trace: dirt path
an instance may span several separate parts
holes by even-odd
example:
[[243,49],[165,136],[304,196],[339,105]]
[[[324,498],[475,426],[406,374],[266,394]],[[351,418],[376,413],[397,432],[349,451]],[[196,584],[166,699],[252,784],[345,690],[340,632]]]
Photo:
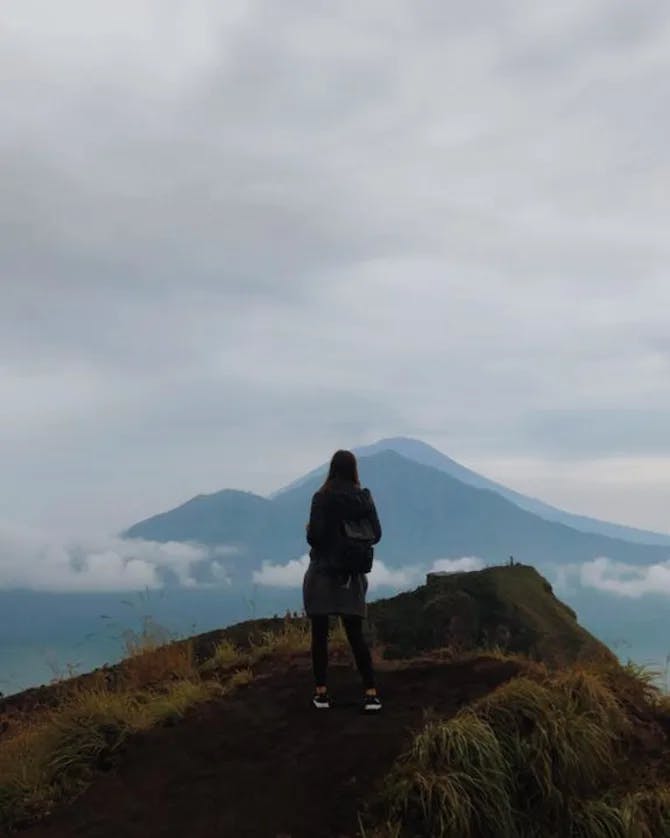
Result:
[[452,665],[429,663],[405,669],[384,668],[379,674],[379,686],[386,702],[382,715],[372,718],[357,713],[359,690],[357,676],[347,667],[333,667],[330,688],[339,702],[329,713],[316,713],[307,706],[311,689],[311,676],[304,660],[284,672],[261,676],[236,695],[195,709],[178,725],[158,729],[131,741],[120,766],[100,778],[79,800],[44,823],[22,832],[22,838],[205,838],[338,838],[356,835],[357,811],[409,740],[411,730],[420,726],[427,708],[447,714],[513,676],[519,670],[516,664],[488,659]]

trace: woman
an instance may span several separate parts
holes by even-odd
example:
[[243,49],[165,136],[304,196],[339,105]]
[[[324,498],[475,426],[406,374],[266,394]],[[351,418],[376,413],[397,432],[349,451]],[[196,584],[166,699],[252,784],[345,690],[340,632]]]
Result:
[[333,563],[342,547],[342,525],[344,521],[360,521],[366,518],[371,526],[374,545],[381,540],[381,529],[375,505],[369,490],[361,488],[355,455],[351,452],[341,450],[334,453],[325,483],[313,496],[306,538],[311,547],[310,564],[305,574],[303,585],[304,608],[312,626],[312,659],[316,687],[312,702],[316,709],[330,709],[330,703],[326,683],[328,659],[328,644],[329,615],[337,615],[341,617],[364,687],[363,711],[372,713],[381,710],[381,702],[377,694],[371,655],[363,635],[363,619],[366,613],[365,599],[368,583],[364,573],[345,574],[333,571]]

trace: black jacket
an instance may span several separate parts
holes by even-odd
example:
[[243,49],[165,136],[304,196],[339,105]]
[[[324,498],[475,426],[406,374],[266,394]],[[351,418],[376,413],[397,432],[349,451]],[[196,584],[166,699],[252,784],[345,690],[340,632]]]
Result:
[[311,547],[310,556],[315,563],[326,563],[331,552],[337,548],[341,538],[341,523],[346,520],[356,521],[366,518],[371,522],[374,532],[375,544],[381,540],[382,532],[376,508],[370,491],[343,481],[335,481],[330,488],[316,492],[313,496],[307,533],[307,540]]

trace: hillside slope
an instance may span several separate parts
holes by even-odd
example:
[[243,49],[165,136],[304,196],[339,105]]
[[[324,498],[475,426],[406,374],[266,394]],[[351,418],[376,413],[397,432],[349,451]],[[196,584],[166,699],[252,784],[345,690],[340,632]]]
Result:
[[228,836],[239,838],[331,838],[357,835],[357,814],[397,757],[410,742],[411,731],[421,724],[426,706],[447,715],[516,674],[519,665],[483,659],[462,665],[424,664],[409,668],[392,668],[388,663],[378,679],[388,705],[383,715],[373,719],[359,715],[356,709],[360,691],[356,674],[347,666],[332,666],[332,687],[339,704],[328,714],[316,715],[307,707],[312,683],[305,655],[288,670],[269,672],[259,677],[238,696],[218,700],[193,710],[178,726],[158,729],[131,742],[117,771],[101,777],[78,801],[45,823],[21,833],[26,838],[61,838],[66,835],[84,838],[168,838]]
[[[415,591],[370,605],[378,686],[384,698],[384,712],[372,718],[358,713],[361,687],[341,638],[332,638],[329,686],[335,705],[325,714],[309,709],[312,685],[308,629],[301,619],[251,621],[144,653],[110,669],[0,702],[0,741],[10,758],[0,759],[0,822],[13,824],[25,838],[160,838],[239,836],[243,838],[362,838],[361,823],[374,838],[442,834],[447,838],[526,838],[557,834],[627,838],[650,834],[661,838],[670,826],[670,799],[663,790],[670,780],[667,738],[670,716],[644,679],[621,668],[607,650],[579,626],[572,611],[555,598],[545,580],[531,568],[515,566],[433,578]],[[161,707],[173,690],[200,696],[176,712],[158,713],[154,724],[119,739],[118,722],[105,707]],[[541,662],[480,647],[499,643],[486,629],[506,620],[508,646],[527,651]],[[49,815],[31,826],[12,819],[8,805],[20,795],[29,810]],[[453,616],[474,615],[477,626],[470,637],[440,633]],[[47,789],[69,788],[69,804],[53,800],[39,787],[40,769],[53,773]],[[44,770],[31,766],[32,741],[47,747]],[[389,643],[405,643],[406,660],[388,660]],[[387,819],[396,821],[403,829],[383,827]],[[647,832],[627,830],[643,821]],[[25,743],[12,751],[13,736]],[[603,817],[613,828],[602,834]],[[484,818],[496,828],[478,828]]]
[[581,661],[613,661],[614,657],[609,649],[581,626],[574,611],[555,596],[549,583],[533,567],[518,565],[494,567],[479,571],[429,575],[427,584],[415,590],[369,604],[369,619],[374,628],[377,641],[385,644],[387,656],[411,656],[424,651],[449,646],[463,651],[492,646],[553,665],[566,665]]

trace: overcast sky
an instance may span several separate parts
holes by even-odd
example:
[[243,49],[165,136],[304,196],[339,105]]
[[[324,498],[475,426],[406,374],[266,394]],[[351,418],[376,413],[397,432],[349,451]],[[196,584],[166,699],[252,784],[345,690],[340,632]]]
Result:
[[17,526],[112,531],[198,494],[229,486],[267,493],[326,459],[334,449],[401,434],[420,438],[490,477],[565,508],[643,527],[670,530],[670,13],[666,0],[485,1],[418,3],[413,0],[218,2],[207,0],[17,0],[0,11],[0,518]]

